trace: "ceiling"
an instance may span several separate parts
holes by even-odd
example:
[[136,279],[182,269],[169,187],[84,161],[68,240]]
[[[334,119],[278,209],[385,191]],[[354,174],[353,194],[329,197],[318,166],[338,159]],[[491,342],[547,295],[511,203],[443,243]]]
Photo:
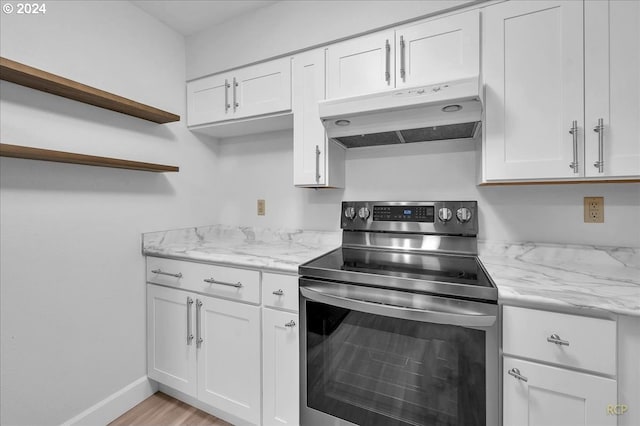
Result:
[[132,3],[185,36],[189,36],[205,29],[222,23],[235,17],[275,3],[275,0],[157,0],[133,0]]

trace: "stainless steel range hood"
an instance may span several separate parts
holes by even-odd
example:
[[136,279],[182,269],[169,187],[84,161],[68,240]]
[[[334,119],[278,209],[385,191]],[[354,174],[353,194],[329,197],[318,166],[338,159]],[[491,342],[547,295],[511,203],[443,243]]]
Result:
[[329,137],[342,144],[347,148],[452,139],[468,139],[475,138],[480,130],[482,109],[479,93],[479,79],[475,77],[433,85],[395,90],[348,98],[333,99],[319,102],[319,113]]

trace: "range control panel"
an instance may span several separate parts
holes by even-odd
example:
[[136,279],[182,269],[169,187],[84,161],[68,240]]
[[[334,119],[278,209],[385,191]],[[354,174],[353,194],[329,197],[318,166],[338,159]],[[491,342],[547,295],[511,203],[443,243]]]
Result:
[[341,225],[342,230],[353,230],[387,232],[400,232],[453,235],[471,235],[476,236],[478,231],[477,210],[477,202],[473,201],[395,202],[352,201],[342,203]]
[[434,215],[435,207],[433,206],[405,205],[407,206],[396,206],[374,205],[373,208],[373,221],[400,221],[423,222],[434,223]]

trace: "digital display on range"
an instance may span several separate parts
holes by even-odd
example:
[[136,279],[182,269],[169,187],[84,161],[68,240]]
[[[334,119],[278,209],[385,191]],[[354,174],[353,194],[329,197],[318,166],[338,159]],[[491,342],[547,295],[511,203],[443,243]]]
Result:
[[373,210],[373,221],[396,221],[419,222],[434,222],[435,210],[434,206],[378,206],[374,205]]

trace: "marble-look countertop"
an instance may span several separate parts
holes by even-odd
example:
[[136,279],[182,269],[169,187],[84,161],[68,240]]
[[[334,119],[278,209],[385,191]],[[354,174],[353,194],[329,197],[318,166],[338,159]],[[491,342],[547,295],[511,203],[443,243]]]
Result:
[[[598,309],[617,314],[640,316],[640,249],[528,243],[502,243],[481,241],[478,246],[480,259],[498,288],[499,303],[552,309],[575,308]],[[277,230],[219,225],[211,225],[143,234],[143,254],[148,255],[206,262],[286,273],[297,274],[299,265],[341,246],[341,232],[276,229]]]
[[341,232],[280,229],[275,230],[264,228],[243,227],[219,225],[213,225],[142,234],[143,255],[174,258],[224,264],[241,267],[297,274],[299,265],[338,247],[341,245]]
[[499,294],[499,303],[523,305],[541,308],[583,308],[604,310],[616,314],[640,316],[640,248],[625,248],[525,243],[510,243],[480,242],[479,247],[479,258],[498,288]]

